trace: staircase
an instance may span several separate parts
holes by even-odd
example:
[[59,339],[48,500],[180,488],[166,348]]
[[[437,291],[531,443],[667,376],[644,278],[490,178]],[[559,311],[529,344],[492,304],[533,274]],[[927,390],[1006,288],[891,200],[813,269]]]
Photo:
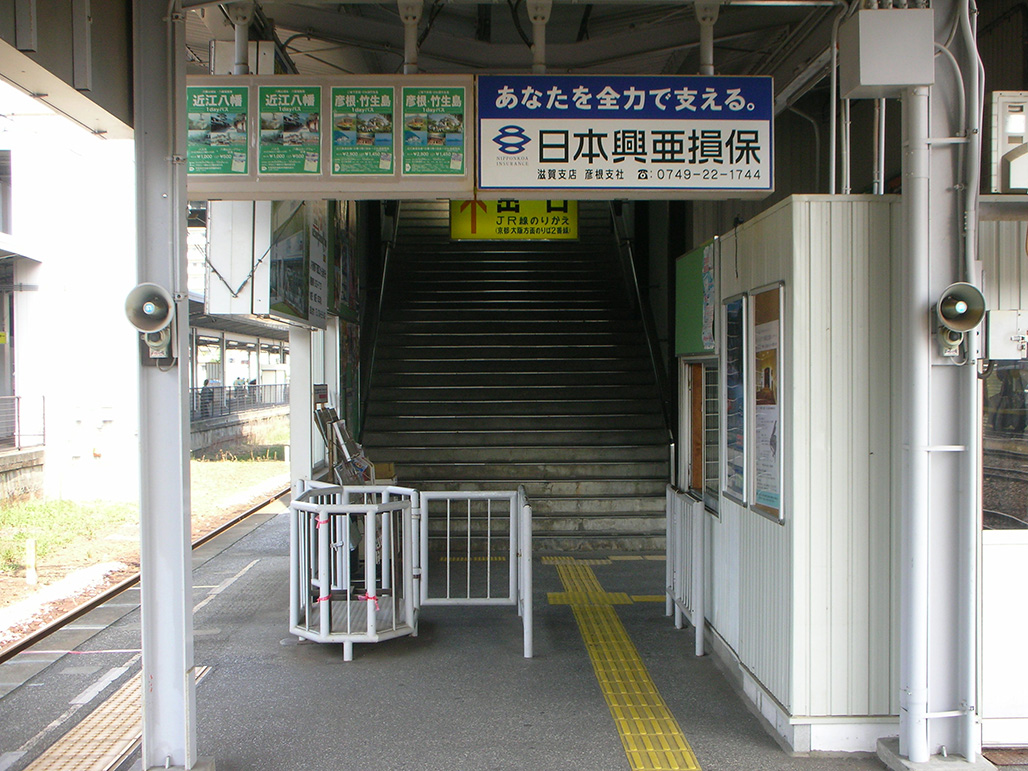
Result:
[[533,507],[536,550],[663,550],[665,486],[668,478],[668,442],[641,322],[631,312],[614,245],[606,203],[580,203],[579,242],[450,242],[447,202],[402,203],[397,244],[389,269],[363,441],[372,460],[395,462],[399,483],[421,489],[511,489],[523,482]]

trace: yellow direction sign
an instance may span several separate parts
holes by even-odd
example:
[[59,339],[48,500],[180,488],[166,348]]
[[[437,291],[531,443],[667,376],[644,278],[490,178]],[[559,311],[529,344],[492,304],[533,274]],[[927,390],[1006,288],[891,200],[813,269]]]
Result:
[[487,200],[450,201],[450,234],[452,240],[574,240],[578,238],[578,207],[576,201],[553,200]]

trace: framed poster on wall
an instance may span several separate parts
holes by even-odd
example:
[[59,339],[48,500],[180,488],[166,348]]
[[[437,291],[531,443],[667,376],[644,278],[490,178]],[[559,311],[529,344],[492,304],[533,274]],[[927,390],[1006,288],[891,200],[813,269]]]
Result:
[[782,504],[781,419],[782,369],[782,324],[783,288],[780,283],[754,292],[751,297],[753,328],[753,368],[752,391],[754,395],[754,415],[752,509],[763,515],[781,522],[783,514]]
[[747,298],[744,293],[725,300],[722,307],[723,319],[723,354],[722,358],[724,370],[722,395],[723,401],[723,435],[722,494],[744,507],[747,502],[747,413],[746,406],[748,393],[746,385],[747,379]]

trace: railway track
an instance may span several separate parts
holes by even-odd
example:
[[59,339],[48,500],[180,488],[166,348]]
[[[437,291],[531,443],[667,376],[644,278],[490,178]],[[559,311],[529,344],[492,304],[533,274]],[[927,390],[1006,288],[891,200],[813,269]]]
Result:
[[[141,576],[137,573],[105,589],[67,613],[48,623],[4,649],[0,654],[0,663],[5,662],[19,653],[33,646],[70,623],[134,586],[139,582]],[[288,487],[260,501],[218,527],[193,541],[192,548],[196,549],[239,524],[268,505],[287,495],[291,491]]]
[[1028,499],[1028,454],[1012,450],[986,448],[983,454],[983,512],[986,527],[992,529],[1004,529],[1025,527],[1028,514],[1025,504]]

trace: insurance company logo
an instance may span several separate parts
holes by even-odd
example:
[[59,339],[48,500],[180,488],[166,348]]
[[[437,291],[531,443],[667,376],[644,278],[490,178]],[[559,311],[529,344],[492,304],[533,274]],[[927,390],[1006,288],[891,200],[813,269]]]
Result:
[[531,140],[525,133],[523,128],[512,124],[501,127],[498,134],[491,140],[498,145],[500,151],[508,155],[514,155],[522,153],[527,145]]

